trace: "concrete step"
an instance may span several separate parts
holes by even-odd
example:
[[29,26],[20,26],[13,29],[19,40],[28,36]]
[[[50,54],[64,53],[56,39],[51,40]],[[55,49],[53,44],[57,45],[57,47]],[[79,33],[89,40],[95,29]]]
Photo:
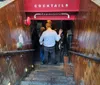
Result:
[[22,80],[21,85],[52,85],[48,82],[42,81],[23,81]]
[[44,80],[48,81],[49,80],[50,82],[51,79],[57,81],[59,81],[66,82],[67,78],[68,77],[62,76],[52,76],[40,75],[36,75],[38,76],[26,77],[25,79],[26,81],[33,80],[38,80],[39,81],[41,80],[44,81],[42,80],[46,81]]
[[75,85],[75,82],[58,82],[46,81],[23,81],[22,80],[21,85]]
[[66,77],[63,71],[63,65],[56,66],[52,65],[37,65],[36,69],[34,70],[36,71],[32,71],[23,81],[22,80],[20,85],[75,85],[75,82],[73,81],[73,77]]
[[65,76],[65,73],[61,72],[62,73],[58,72],[60,73],[50,72],[34,72],[34,73],[27,75],[30,77],[32,77],[33,75],[33,77],[37,75],[42,75],[49,76],[53,75],[51,76]]

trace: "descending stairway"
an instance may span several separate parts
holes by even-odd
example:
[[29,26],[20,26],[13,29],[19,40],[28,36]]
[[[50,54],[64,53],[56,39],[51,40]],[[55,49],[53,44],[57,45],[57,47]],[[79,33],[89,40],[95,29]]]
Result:
[[70,77],[66,77],[63,71],[63,65],[38,65],[35,70],[30,73],[23,81],[22,80],[20,85],[75,85],[75,82],[73,81],[73,77],[69,76]]

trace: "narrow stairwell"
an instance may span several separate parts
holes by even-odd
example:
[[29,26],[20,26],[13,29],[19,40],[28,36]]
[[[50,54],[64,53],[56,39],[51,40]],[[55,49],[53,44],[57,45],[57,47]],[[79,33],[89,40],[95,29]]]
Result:
[[73,76],[70,76],[66,77],[64,71],[63,65],[37,65],[35,70],[30,73],[25,79],[21,81],[20,85],[75,85],[75,83],[73,79]]

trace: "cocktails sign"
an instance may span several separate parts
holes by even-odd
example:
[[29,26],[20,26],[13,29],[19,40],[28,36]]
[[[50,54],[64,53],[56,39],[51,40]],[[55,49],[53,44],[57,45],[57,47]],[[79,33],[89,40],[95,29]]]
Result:
[[79,11],[79,8],[80,0],[24,0],[24,11],[27,12],[68,12],[68,11],[70,12],[73,11],[71,12],[76,11],[74,12]]

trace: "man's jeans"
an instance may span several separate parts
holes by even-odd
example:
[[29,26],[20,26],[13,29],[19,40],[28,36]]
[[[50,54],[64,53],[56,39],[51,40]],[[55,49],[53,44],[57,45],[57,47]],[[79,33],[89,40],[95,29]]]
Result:
[[44,57],[44,62],[48,63],[48,58],[50,52],[51,59],[51,63],[53,64],[57,61],[55,61],[55,46],[51,47],[45,47],[44,45],[44,55],[45,59]]
[[40,58],[43,63],[44,60],[44,51],[43,46],[40,46]]

